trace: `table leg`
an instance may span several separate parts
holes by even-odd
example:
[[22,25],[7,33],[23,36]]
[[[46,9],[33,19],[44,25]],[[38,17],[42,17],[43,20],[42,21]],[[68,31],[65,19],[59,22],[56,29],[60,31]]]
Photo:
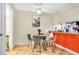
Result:
[[46,42],[47,41],[43,40],[42,45],[43,49],[46,50],[48,49],[45,47],[47,47]]
[[41,43],[39,41],[39,46],[40,52],[41,54]]
[[34,50],[37,46],[38,45],[36,41],[34,41],[34,46],[32,51],[34,51]]

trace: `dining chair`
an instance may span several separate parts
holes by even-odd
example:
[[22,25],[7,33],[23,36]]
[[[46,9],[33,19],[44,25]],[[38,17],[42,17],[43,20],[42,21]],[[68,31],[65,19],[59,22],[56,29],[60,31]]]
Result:
[[28,42],[28,47],[30,44],[30,42],[32,46],[32,41],[33,41],[31,37],[31,34],[27,34]]
[[45,34],[46,36],[47,46],[50,46],[50,41],[49,39],[50,37],[49,38],[51,31],[47,31]]
[[56,36],[53,36],[53,38],[50,38],[49,41],[52,48],[52,51],[55,52],[56,46]]
[[46,36],[45,36],[41,39],[43,39],[42,44],[43,49],[46,50],[47,50],[48,42],[47,44]]
[[56,48],[56,36],[51,32],[53,31],[48,31],[47,35],[47,39],[46,39],[48,43],[48,46],[50,46],[50,48],[51,46],[53,53]]

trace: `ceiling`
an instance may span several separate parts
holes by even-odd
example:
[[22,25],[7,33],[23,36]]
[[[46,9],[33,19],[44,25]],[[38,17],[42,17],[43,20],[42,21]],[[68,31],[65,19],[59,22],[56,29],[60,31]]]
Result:
[[61,9],[67,5],[66,3],[13,3],[12,6],[13,6],[15,10],[26,11],[30,11],[35,12],[37,8],[41,8],[42,12],[45,13],[52,13],[60,9]]

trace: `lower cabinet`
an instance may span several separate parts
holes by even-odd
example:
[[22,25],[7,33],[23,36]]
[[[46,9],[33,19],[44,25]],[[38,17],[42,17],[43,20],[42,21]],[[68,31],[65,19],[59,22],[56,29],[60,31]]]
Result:
[[72,34],[59,32],[55,32],[53,33],[56,37],[56,43],[62,46],[75,52],[79,53],[79,34]]

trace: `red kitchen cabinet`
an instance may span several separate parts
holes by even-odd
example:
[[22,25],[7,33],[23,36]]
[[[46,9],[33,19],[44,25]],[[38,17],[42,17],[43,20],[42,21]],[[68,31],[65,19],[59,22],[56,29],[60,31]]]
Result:
[[79,53],[79,34],[73,34],[67,33],[57,32],[53,32],[53,33],[56,37],[56,43],[62,46],[75,52]]

